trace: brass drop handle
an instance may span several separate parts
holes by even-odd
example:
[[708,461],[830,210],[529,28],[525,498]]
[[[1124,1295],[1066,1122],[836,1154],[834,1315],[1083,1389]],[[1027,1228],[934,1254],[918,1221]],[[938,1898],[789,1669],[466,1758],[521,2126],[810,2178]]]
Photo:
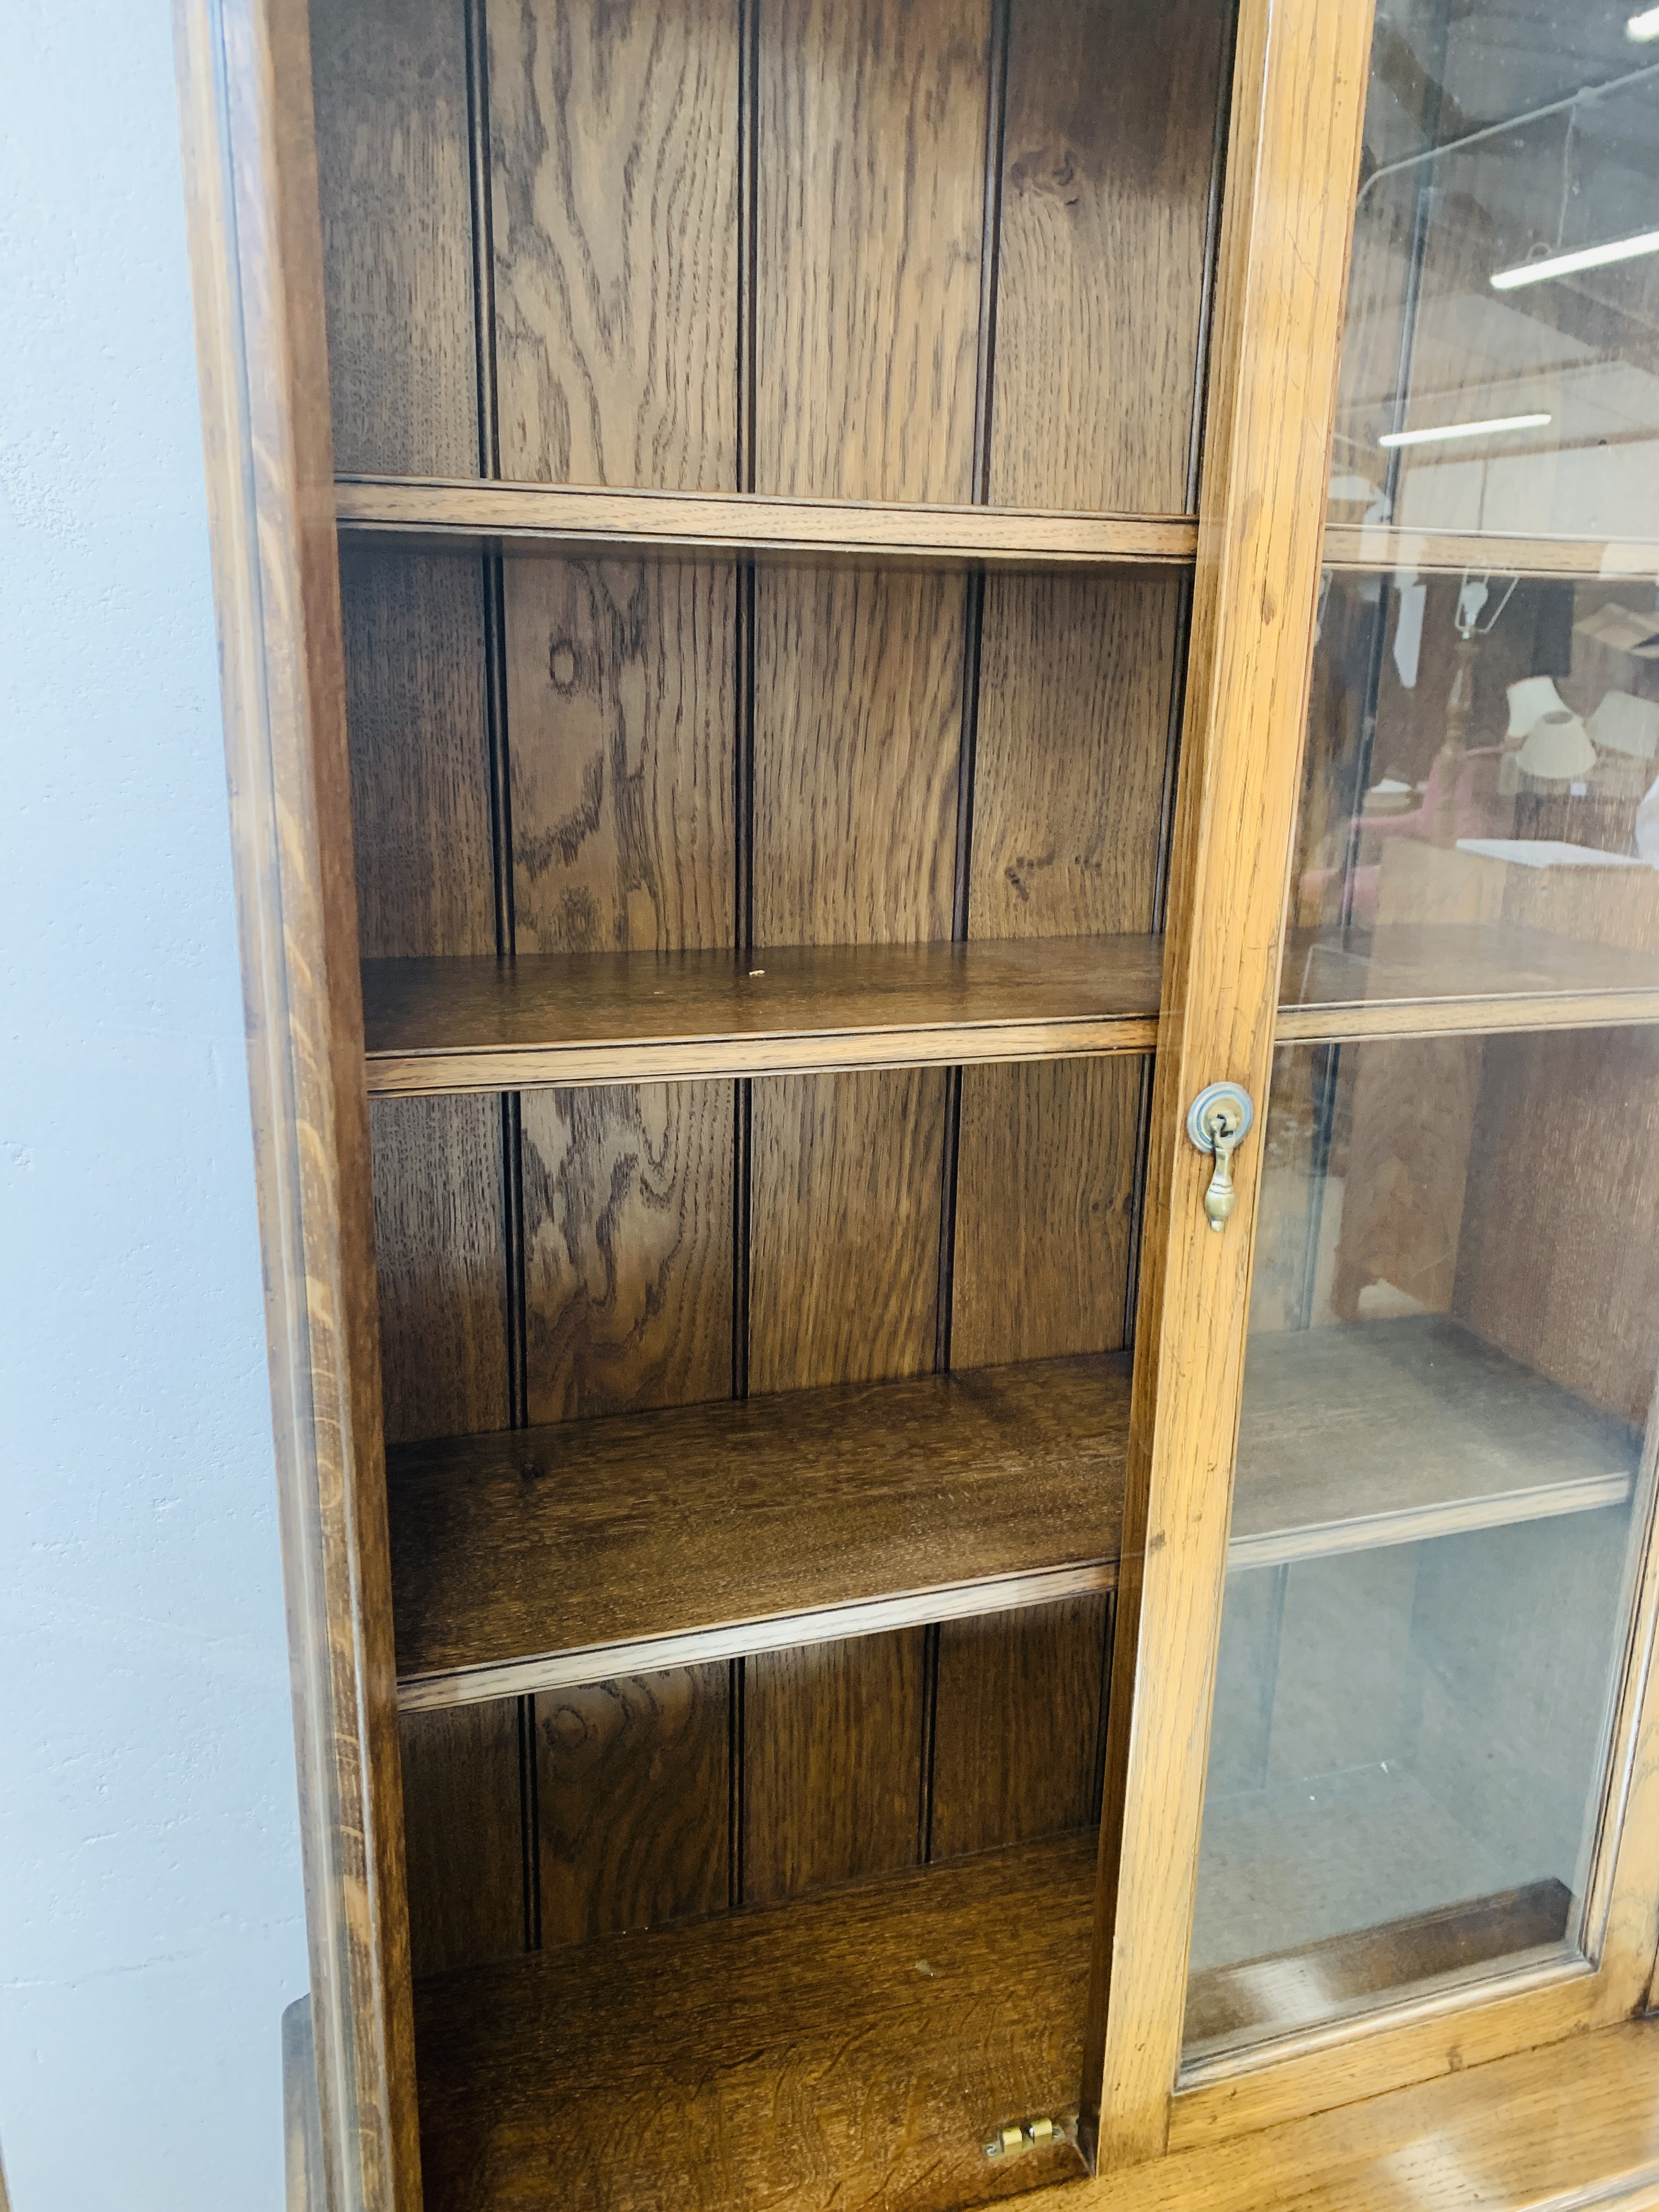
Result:
[[1232,1154],[1250,1128],[1255,1117],[1254,1104],[1247,1091],[1235,1083],[1221,1082],[1207,1085],[1193,1102],[1187,1117],[1187,1133],[1198,1152],[1212,1155],[1216,1164],[1202,1202],[1210,1230],[1220,1233],[1232,1215],[1237,1200],[1232,1176]]

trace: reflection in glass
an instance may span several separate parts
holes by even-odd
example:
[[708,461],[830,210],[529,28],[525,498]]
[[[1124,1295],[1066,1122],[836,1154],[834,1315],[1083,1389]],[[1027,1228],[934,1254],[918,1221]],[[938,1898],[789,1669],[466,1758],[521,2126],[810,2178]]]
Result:
[[1659,46],[1626,35],[1627,7],[1554,0],[1382,0],[1377,12],[1352,265],[1303,801],[1284,996],[1292,1005],[1659,987]]
[[1638,611],[1654,594],[1599,581],[1433,576],[1400,589],[1389,577],[1365,572],[1330,576],[1321,608],[1283,997],[1291,1005],[1659,987],[1659,614]]
[[1264,1185],[1188,1992],[1188,2061],[1284,2034],[1418,1990],[1572,1954],[1580,1945],[1647,1482],[1644,1450],[1659,1339],[1659,1030],[1626,1029],[1287,1048],[1278,1054],[1264,1142]]
[[1412,529],[1654,538],[1659,487],[1659,240],[1653,184],[1659,169],[1659,51],[1626,36],[1627,5],[1578,0],[1379,0],[1356,219],[1330,514],[1334,521],[1387,521]]

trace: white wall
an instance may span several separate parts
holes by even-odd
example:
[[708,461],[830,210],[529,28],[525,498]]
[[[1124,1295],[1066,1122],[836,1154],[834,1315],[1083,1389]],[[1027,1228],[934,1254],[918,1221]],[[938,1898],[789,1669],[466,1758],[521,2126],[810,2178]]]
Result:
[[0,70],[0,2143],[15,2212],[261,2212],[282,2203],[279,2013],[306,1985],[293,1754],[198,422],[167,0],[9,0]]

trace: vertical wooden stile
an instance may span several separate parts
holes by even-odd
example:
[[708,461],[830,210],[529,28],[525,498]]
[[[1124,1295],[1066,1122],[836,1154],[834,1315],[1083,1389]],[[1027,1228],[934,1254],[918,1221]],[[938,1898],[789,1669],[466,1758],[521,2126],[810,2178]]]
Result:
[[299,0],[177,0],[175,25],[243,972],[290,1649],[294,1656],[300,1799],[324,2174],[332,2212],[414,2212],[421,2201],[374,1266],[370,1161],[350,844],[344,685],[307,23]]
[[1103,1826],[1102,1881],[1084,2094],[1085,2120],[1103,2172],[1162,2152],[1177,2069],[1242,1371],[1260,1146],[1242,1164],[1240,1208],[1224,1236],[1209,1232],[1200,1204],[1206,1166],[1179,1132],[1187,1102],[1204,1084],[1226,1076],[1266,1100],[1290,847],[1303,738],[1346,264],[1369,58],[1371,0],[1245,0],[1239,22],[1202,476],[1189,678],[1172,856],[1161,1047],[1155,1076],[1141,1261],[1132,1437],[1107,1751],[1106,1800],[1121,1811]]

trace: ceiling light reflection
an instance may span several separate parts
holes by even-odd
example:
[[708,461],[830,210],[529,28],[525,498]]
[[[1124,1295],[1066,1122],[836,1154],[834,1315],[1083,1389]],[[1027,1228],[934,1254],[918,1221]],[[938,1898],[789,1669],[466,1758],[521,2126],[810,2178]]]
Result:
[[1583,270],[1659,252],[1659,230],[1652,230],[1625,238],[1531,261],[1493,273],[1490,280],[1492,289],[1507,291]]
[[1435,442],[1547,426],[1553,418],[1548,413],[1530,413],[1510,416],[1382,434],[1377,441],[1382,448],[1407,447]]

